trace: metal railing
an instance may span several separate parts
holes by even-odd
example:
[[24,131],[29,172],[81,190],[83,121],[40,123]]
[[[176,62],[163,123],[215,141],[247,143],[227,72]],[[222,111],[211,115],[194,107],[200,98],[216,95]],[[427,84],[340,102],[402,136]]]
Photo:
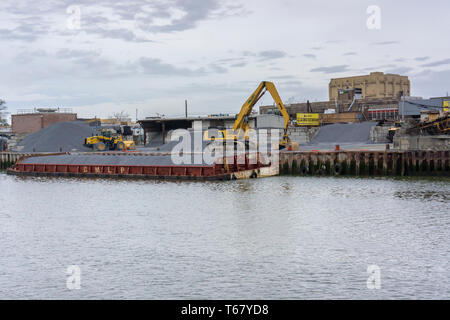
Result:
[[27,114],[46,113],[73,113],[73,109],[71,108],[61,108],[57,107],[59,108],[42,108],[22,109],[18,109],[16,114]]

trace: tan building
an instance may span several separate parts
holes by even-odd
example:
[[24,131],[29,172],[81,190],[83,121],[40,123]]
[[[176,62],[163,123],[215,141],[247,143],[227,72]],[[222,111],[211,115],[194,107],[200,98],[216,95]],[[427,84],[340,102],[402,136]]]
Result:
[[329,86],[329,98],[331,102],[338,98],[347,90],[357,88],[361,89],[362,99],[378,99],[391,98],[398,99],[402,94],[405,96],[410,96],[410,82],[407,76],[402,76],[394,74],[385,74],[382,72],[373,72],[368,75],[331,79]]

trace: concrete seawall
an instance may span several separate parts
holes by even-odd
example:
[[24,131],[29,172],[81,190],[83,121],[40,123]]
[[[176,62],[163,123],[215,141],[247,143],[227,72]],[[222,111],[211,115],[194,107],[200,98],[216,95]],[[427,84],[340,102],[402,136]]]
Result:
[[330,151],[328,152],[302,151],[280,152],[280,174],[291,175],[349,175],[374,176],[378,175],[389,176],[412,176],[416,175],[427,176],[450,176],[450,151],[399,151],[388,150],[384,151]]

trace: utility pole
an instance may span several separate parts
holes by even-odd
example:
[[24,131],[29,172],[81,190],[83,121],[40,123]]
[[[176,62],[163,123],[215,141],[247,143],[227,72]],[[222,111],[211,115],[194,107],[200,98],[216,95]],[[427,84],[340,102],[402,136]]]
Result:
[[405,119],[405,98],[402,94],[402,121],[406,120]]
[[138,120],[138,110],[136,107],[136,123]]
[[188,115],[188,104],[186,99],[185,101],[185,116],[187,119]]

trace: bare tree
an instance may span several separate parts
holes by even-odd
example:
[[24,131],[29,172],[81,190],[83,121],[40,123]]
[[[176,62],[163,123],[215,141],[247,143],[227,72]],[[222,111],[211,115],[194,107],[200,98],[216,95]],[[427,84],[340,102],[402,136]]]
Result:
[[4,125],[8,123],[7,122],[6,115],[9,114],[5,111],[7,110],[6,103],[4,100],[0,99],[0,125]]
[[125,122],[130,120],[130,116],[129,114],[122,110],[120,113],[114,113],[112,117],[114,119],[118,122]]
[[287,105],[294,104],[296,102],[296,98],[295,96],[291,96],[287,101],[286,105],[287,103]]

